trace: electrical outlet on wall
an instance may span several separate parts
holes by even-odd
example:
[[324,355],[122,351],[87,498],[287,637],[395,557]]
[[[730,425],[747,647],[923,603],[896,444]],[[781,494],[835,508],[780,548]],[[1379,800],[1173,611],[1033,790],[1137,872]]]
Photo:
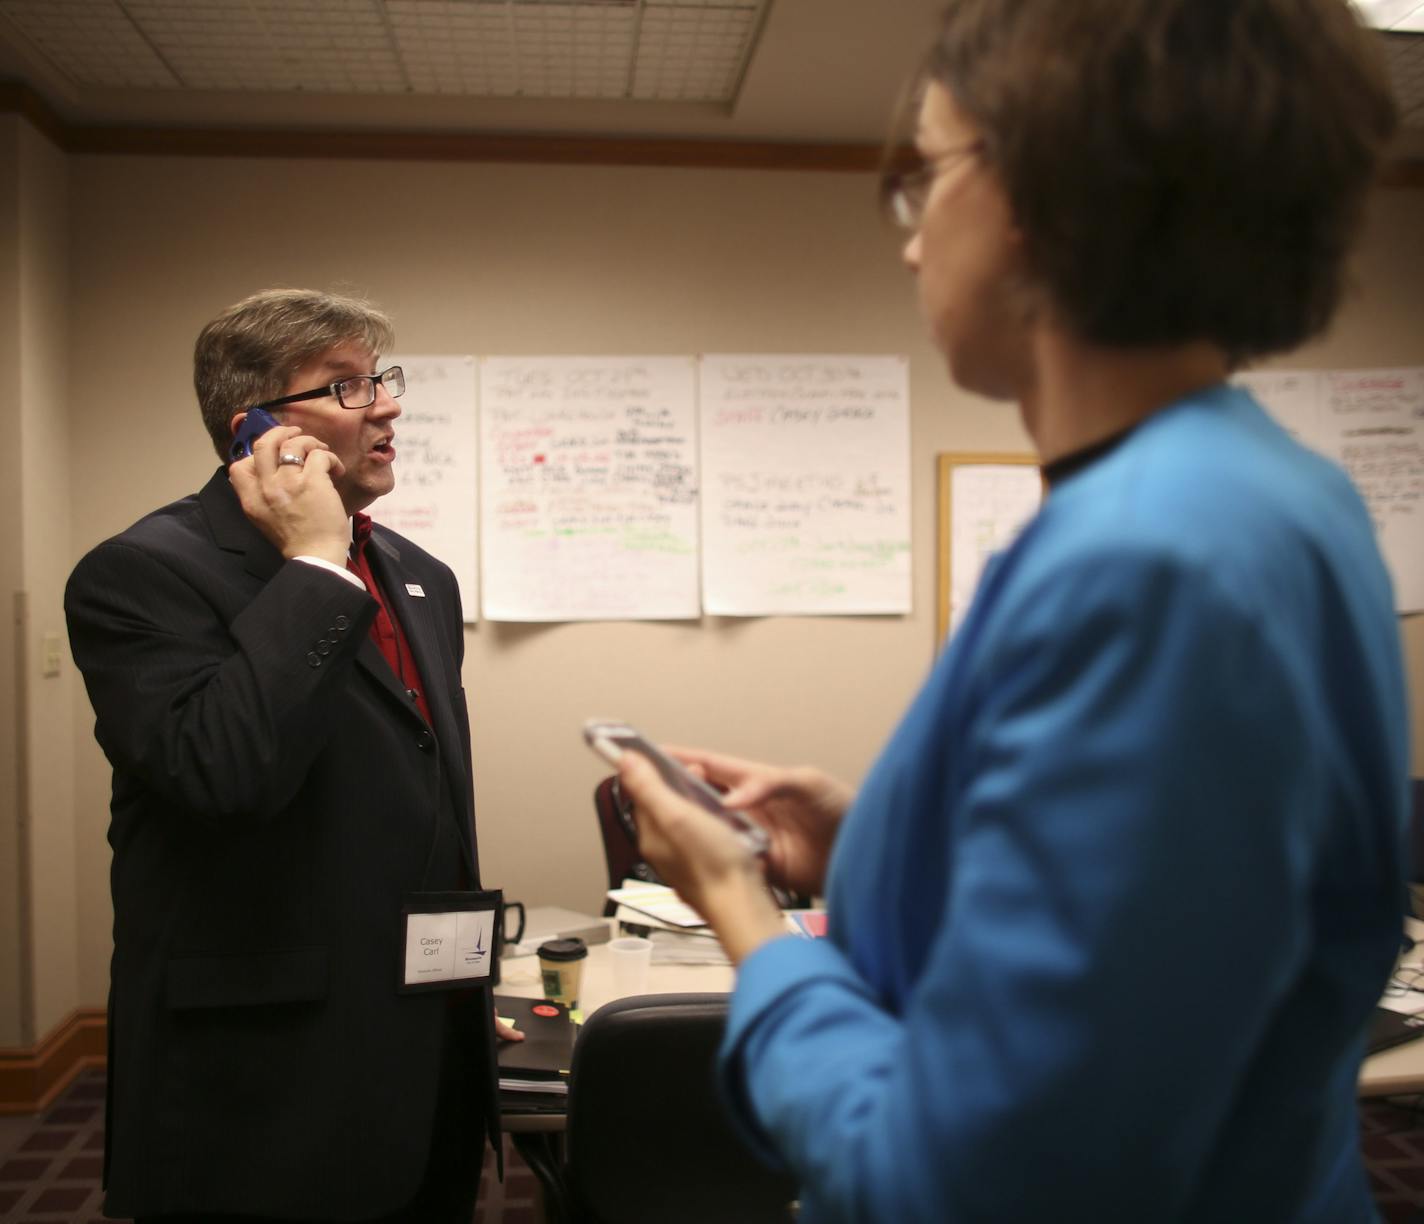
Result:
[[45,633],[42,638],[41,665],[41,675],[46,678],[56,677],[60,674],[61,662],[61,644],[60,635],[56,633]]

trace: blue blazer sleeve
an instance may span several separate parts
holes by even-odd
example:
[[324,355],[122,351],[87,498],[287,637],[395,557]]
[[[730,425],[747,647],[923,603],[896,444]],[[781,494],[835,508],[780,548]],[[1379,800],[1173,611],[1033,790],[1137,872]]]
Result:
[[[1197,569],[1121,552],[1022,594],[977,645],[984,666],[971,673],[941,665],[867,781],[837,846],[830,896],[835,942],[775,941],[743,964],[722,1056],[725,1088],[746,1131],[801,1177],[814,1221],[1161,1220],[1197,1216],[1192,1197],[1218,1181],[1238,1130],[1269,1129],[1274,1119],[1250,1114],[1257,1096],[1283,1111],[1297,1104],[1257,1090],[1297,1058],[1302,1102],[1315,1100],[1321,1080],[1353,1079],[1358,1051],[1320,1066],[1317,1041],[1283,1027],[1307,950],[1311,898],[1338,878],[1378,877],[1388,905],[1391,861],[1367,830],[1337,828],[1319,798],[1336,763],[1323,761],[1295,650]],[[902,986],[874,962],[896,958],[897,923],[905,917],[926,927],[923,957]],[[1374,911],[1359,917],[1365,972],[1380,974]],[[917,850],[940,856],[917,878],[889,866]],[[1269,1152],[1258,1174],[1270,1184]]]

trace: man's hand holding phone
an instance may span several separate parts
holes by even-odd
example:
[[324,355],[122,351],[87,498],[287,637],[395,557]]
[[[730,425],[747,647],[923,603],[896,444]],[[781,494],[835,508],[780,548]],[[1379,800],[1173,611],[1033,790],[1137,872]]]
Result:
[[325,443],[293,426],[274,424],[250,440],[251,454],[230,463],[228,477],[246,515],[286,558],[312,556],[343,566],[350,546],[349,518],[333,481],[344,473],[344,466]]

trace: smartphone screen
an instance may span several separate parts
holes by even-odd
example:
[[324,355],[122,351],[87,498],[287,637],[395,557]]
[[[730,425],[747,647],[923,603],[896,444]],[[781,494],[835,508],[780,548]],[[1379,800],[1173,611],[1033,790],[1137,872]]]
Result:
[[722,819],[736,830],[756,853],[765,854],[770,844],[765,831],[743,812],[727,808],[716,790],[663,751],[629,724],[608,720],[593,719],[584,724],[584,736],[591,748],[611,764],[617,764],[624,750],[637,752],[653,764],[666,784],[674,791]]

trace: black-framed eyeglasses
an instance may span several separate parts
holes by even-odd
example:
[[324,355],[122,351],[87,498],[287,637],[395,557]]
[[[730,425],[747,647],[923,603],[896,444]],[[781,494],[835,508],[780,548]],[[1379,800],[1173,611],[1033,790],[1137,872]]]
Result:
[[377,374],[351,376],[321,387],[267,401],[254,407],[265,409],[290,403],[334,396],[342,408],[357,410],[366,408],[375,402],[377,385],[384,385],[391,398],[398,398],[404,393],[405,385],[402,367],[394,365]]
[[881,200],[896,225],[908,231],[919,230],[934,180],[949,168],[966,158],[982,154],[987,143],[981,138],[931,159],[921,159],[912,164],[889,167],[882,176],[880,190]]

